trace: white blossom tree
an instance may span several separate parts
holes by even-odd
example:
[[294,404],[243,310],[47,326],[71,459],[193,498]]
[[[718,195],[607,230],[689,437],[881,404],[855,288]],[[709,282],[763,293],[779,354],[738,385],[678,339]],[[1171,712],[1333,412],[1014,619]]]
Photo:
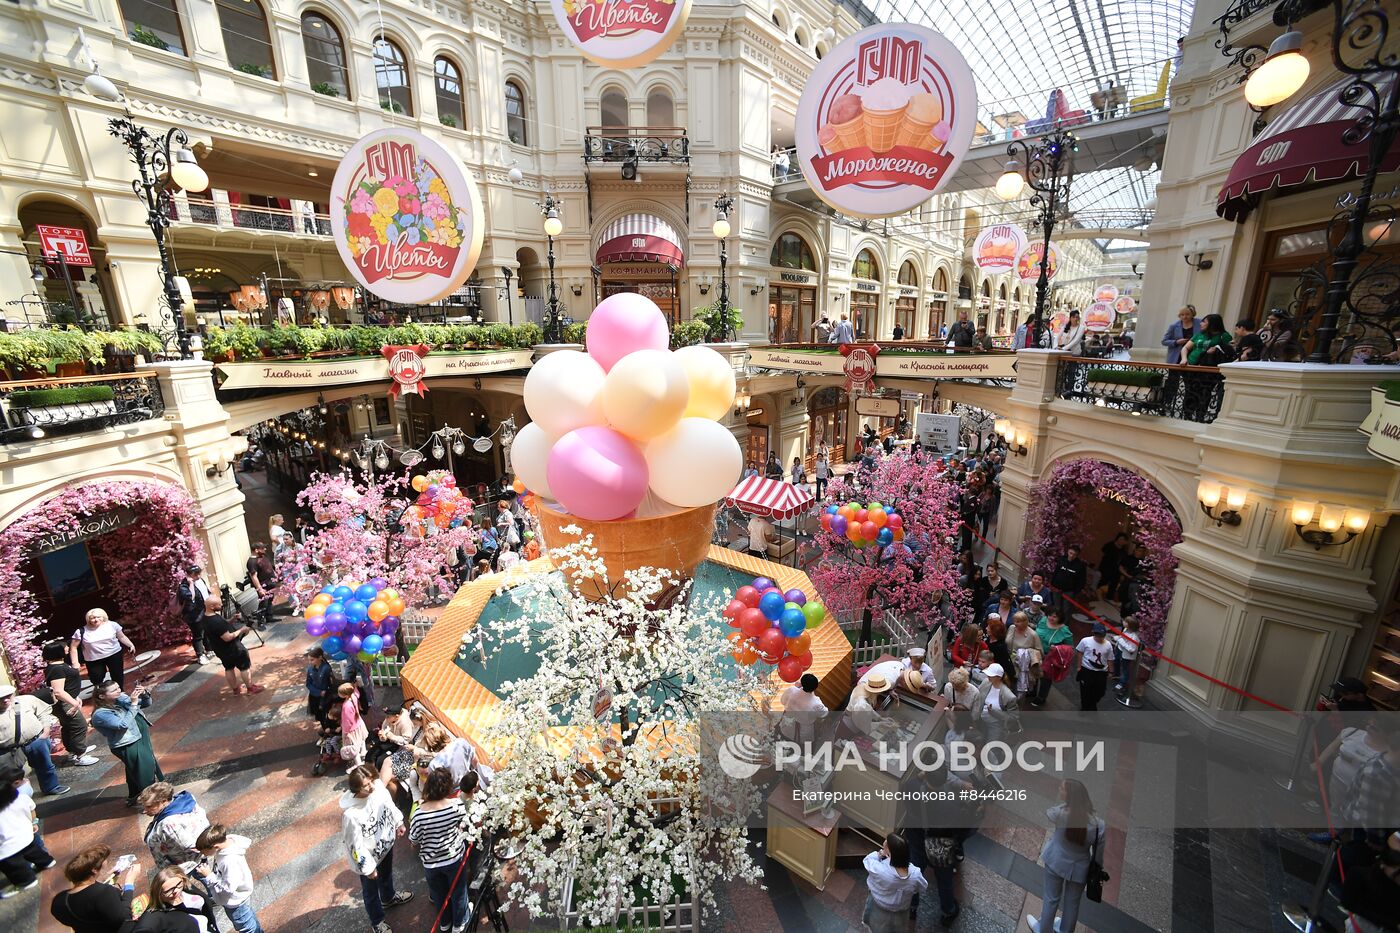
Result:
[[[759,875],[747,848],[746,820],[759,804],[758,785],[729,779],[714,763],[714,730],[728,718],[755,715],[766,687],[745,667],[725,675],[732,648],[721,613],[726,600],[689,598],[688,585],[662,608],[649,605],[674,584],[670,572],[647,570],[629,573],[614,598],[592,603],[571,590],[558,575],[537,574],[506,592],[523,610],[517,620],[488,623],[481,635],[488,652],[512,643],[538,656],[540,666],[534,676],[502,684],[499,720],[487,729],[487,742],[503,766],[476,809],[485,829],[514,837],[519,877],[507,895],[537,917],[562,913],[565,886],[573,882],[573,912],[593,925],[609,924],[640,895],[651,905],[672,902],[675,884],[684,884],[699,909],[713,908],[716,882]],[[586,538],[551,554],[566,578],[604,574],[597,551]],[[474,636],[461,649],[475,654],[480,649]]]

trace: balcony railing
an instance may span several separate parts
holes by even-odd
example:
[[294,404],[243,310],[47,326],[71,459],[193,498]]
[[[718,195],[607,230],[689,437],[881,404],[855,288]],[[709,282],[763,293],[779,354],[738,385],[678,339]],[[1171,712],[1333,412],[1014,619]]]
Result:
[[646,127],[590,126],[586,130],[584,162],[610,162],[621,163],[629,161],[650,162],[689,163],[690,144],[685,128],[668,126]]
[[156,374],[149,370],[126,374],[83,376],[0,383],[0,411],[3,415],[3,424],[0,428],[0,444],[22,443],[52,436],[83,433],[160,418],[165,406]]
[[1146,414],[1200,423],[1212,423],[1219,414],[1224,392],[1224,378],[1217,368],[1069,358],[1060,360],[1057,377],[1057,396],[1062,399],[1129,412],[1134,415]]
[[189,200],[185,202],[172,201],[172,221],[223,229],[294,233],[299,235],[331,237],[330,215],[296,207],[288,209],[225,203],[214,201]]

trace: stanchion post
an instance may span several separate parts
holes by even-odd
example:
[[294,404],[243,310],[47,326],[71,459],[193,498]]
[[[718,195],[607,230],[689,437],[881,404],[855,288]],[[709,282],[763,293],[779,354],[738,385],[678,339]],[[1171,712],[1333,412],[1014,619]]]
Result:
[[1341,843],[1341,836],[1335,836],[1329,847],[1327,856],[1322,865],[1306,908],[1293,904],[1285,904],[1282,909],[1283,916],[1294,928],[1305,933],[1320,933],[1326,928],[1320,919],[1323,901],[1331,874],[1331,868],[1335,864]]
[[1289,792],[1293,792],[1297,784],[1299,772],[1316,727],[1316,719],[1306,719],[1305,727],[1300,734],[1287,776],[1274,778],[1276,785]]

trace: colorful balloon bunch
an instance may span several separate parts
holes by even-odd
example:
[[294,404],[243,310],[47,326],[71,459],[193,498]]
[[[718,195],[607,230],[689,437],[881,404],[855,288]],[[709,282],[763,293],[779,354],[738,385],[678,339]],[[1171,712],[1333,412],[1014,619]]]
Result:
[[727,636],[734,645],[733,656],[738,663],[747,667],[759,660],[776,665],[781,679],[789,683],[796,682],[813,663],[809,630],[818,627],[826,616],[822,603],[809,600],[801,589],[793,589],[783,592],[769,578],[761,577],[740,588],[722,613],[730,626],[739,630]]
[[406,607],[404,599],[383,577],[376,577],[362,584],[350,581],[323,587],[304,611],[307,635],[323,637],[322,648],[332,660],[341,660],[351,655],[366,661],[380,654],[392,658],[398,653],[394,637]]
[[902,517],[892,509],[886,510],[879,501],[863,505],[853,501],[839,506],[835,504],[827,506],[820,519],[823,528],[838,536],[844,537],[861,547],[873,544],[883,547],[903,541],[905,534]]
[[434,470],[425,475],[415,475],[411,481],[412,488],[419,494],[414,503],[405,510],[403,520],[406,526],[420,536],[426,535],[430,524],[439,529],[455,528],[471,520],[473,504],[457,487],[455,477],[447,470]]
[[735,396],[735,373],[729,360],[703,345],[670,351],[666,318],[653,301],[637,293],[618,293],[601,302],[588,319],[585,352],[562,350],[547,354],[534,365],[524,383],[524,401],[532,421],[517,433],[511,448],[511,467],[526,487],[583,519],[606,522],[633,516],[649,492],[673,507],[690,508],[713,504],[729,492],[742,474],[743,454],[731,431],[718,422],[728,414]]

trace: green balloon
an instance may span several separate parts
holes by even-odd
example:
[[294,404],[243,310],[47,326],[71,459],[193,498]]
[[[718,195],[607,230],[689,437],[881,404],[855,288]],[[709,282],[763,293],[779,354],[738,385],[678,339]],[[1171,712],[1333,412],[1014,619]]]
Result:
[[871,502],[867,507],[868,512],[874,510],[881,509],[884,507],[878,502]]
[[806,622],[806,627],[810,629],[818,627],[824,619],[825,615],[824,605],[816,602],[809,602],[802,607]]
[[790,609],[802,609],[803,607],[797,603],[790,601],[786,601],[784,608],[785,610]]
[[370,662],[374,660],[376,656],[367,653],[362,650],[357,654],[357,658],[362,661]]

